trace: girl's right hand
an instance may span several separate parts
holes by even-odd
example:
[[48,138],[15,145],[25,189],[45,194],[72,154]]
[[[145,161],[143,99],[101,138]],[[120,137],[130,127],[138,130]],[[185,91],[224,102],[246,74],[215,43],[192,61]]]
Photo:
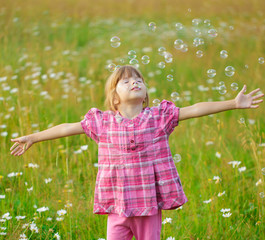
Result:
[[12,142],[16,142],[15,143],[10,149],[12,155],[13,154],[15,156],[19,156],[23,154],[26,151],[33,145],[33,141],[31,140],[29,136],[23,136],[18,138],[12,139],[11,140]]

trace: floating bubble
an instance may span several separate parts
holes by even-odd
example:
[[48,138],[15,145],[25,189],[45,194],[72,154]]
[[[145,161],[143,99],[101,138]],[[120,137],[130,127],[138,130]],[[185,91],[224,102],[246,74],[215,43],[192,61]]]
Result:
[[202,50],[198,50],[196,53],[196,56],[199,58],[203,57],[203,51]]
[[120,38],[116,36],[115,36],[110,39],[111,45],[112,47],[116,48],[120,46],[121,42],[120,43]]
[[221,85],[225,85],[224,81],[220,81],[219,83],[220,87]]
[[113,63],[110,63],[107,68],[110,72],[114,72],[116,67],[117,66]]
[[183,40],[179,39],[178,39],[174,41],[174,46],[177,50],[181,50],[183,43],[184,43]]
[[182,23],[176,23],[175,26],[177,31],[182,30],[184,28]]
[[224,59],[228,57],[228,52],[225,50],[221,50],[220,53],[220,57]]
[[154,107],[155,106],[159,106],[160,102],[160,100],[158,99],[154,99],[153,102]]
[[263,57],[259,57],[261,58],[258,58],[258,62],[261,64],[265,64],[263,63],[265,62]]
[[173,158],[174,162],[177,163],[181,161],[181,155],[179,154],[175,154]]
[[164,54],[165,60],[167,63],[171,63],[173,60],[173,55],[171,53],[167,52]]
[[128,53],[129,60],[130,59],[135,59],[136,57],[136,51],[132,50],[131,49]]
[[196,36],[201,36],[202,34],[201,30],[197,28],[196,29],[195,27],[194,32]]
[[208,32],[209,36],[214,38],[217,37],[218,34],[216,29],[212,29],[208,30]]
[[167,81],[171,81],[169,82],[173,81],[173,75],[169,74],[168,76],[167,74]]
[[149,56],[145,55],[144,56],[143,55],[141,59],[143,64],[147,64],[151,61],[150,60]]
[[265,195],[264,192],[260,192],[259,194],[261,198],[264,198]]
[[150,31],[155,32],[155,31],[157,27],[156,28],[156,23],[152,22],[150,22],[148,26]]
[[211,24],[210,20],[209,19],[205,19],[204,22],[204,23],[206,26],[210,26]]
[[198,26],[201,22],[203,20],[199,19],[193,19],[192,22],[193,27],[194,26]]
[[203,45],[204,43],[204,39],[202,38],[194,38],[193,43],[194,46],[196,47],[200,45]]
[[159,62],[157,66],[162,69],[165,68],[165,62]]
[[159,55],[164,56],[165,52],[166,52],[166,48],[164,47],[159,47],[158,50]]
[[136,59],[131,59],[129,62],[129,64],[133,65],[138,64],[139,64],[139,61]]
[[243,118],[240,118],[240,123],[244,124],[245,122],[245,118],[241,117]]
[[179,101],[180,97],[179,98],[179,93],[175,92],[173,92],[172,91],[171,96],[172,101],[177,102],[175,101]]
[[216,76],[216,70],[214,69],[208,69],[207,72],[207,76],[210,78],[212,78]]
[[220,87],[219,85],[218,91],[219,89],[219,93],[223,95],[224,94],[227,92],[226,86],[225,85],[221,85]]
[[183,43],[180,50],[183,52],[187,52],[188,50],[188,46],[185,42],[184,45]]
[[229,77],[232,77],[234,75],[235,71],[234,67],[230,66],[227,66],[225,69],[225,75]]
[[119,61],[120,63],[124,64],[126,61],[126,59],[124,58],[120,58]]
[[261,171],[264,176],[265,174],[265,168],[262,168]]
[[238,89],[238,84],[234,82],[231,84],[231,88],[234,92],[235,91]]

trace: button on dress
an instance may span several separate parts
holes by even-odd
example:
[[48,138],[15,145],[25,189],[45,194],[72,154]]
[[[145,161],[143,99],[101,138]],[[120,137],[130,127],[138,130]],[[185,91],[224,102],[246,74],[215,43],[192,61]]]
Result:
[[131,120],[124,117],[117,111],[102,111],[96,108],[91,108],[86,114],[81,124],[87,136],[94,140],[98,145],[98,170],[95,189],[93,214],[104,214],[115,213],[122,217],[144,216],[148,216],[157,214],[159,209],[169,210],[178,208],[188,201],[183,190],[179,175],[175,166],[170,149],[168,140],[170,135],[178,124],[179,118],[179,108],[169,101],[163,100],[158,107],[145,107],[137,117]]

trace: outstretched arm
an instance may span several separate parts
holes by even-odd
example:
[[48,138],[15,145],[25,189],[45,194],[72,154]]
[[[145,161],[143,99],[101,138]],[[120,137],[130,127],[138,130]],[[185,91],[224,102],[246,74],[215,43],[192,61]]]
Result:
[[225,101],[211,102],[203,102],[197,103],[188,107],[180,108],[179,118],[180,122],[181,120],[185,120],[190,118],[194,118],[203,116],[220,112],[228,110],[239,109],[251,108],[255,108],[259,107],[258,103],[261,103],[264,99],[256,100],[264,96],[264,94],[254,95],[255,94],[260,90],[259,88],[245,95],[246,89],[246,84],[242,89],[238,94],[235,99]]
[[11,139],[12,142],[15,142],[13,146],[10,149],[11,153],[15,156],[17,156],[21,155],[27,150],[35,143],[42,141],[50,140],[54,139],[59,138],[75,135],[84,133],[84,131],[82,127],[80,122],[76,122],[78,123],[66,123],[58,125],[43,131],[29,135],[20,137],[15,139]]

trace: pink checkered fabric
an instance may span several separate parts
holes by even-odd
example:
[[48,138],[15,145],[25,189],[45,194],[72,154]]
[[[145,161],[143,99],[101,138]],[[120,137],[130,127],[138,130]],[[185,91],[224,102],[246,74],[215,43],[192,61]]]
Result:
[[104,214],[115,213],[123,217],[142,216],[148,216],[157,214],[159,209],[169,210],[178,208],[188,201],[183,190],[179,176],[173,160],[168,141],[170,135],[178,124],[179,114],[179,108],[169,101],[163,100],[158,107],[147,107],[135,118],[131,120],[124,117],[117,111],[101,111],[96,108],[91,108],[87,113],[81,123],[86,135],[93,139],[98,145],[98,172],[96,180],[93,214]]

